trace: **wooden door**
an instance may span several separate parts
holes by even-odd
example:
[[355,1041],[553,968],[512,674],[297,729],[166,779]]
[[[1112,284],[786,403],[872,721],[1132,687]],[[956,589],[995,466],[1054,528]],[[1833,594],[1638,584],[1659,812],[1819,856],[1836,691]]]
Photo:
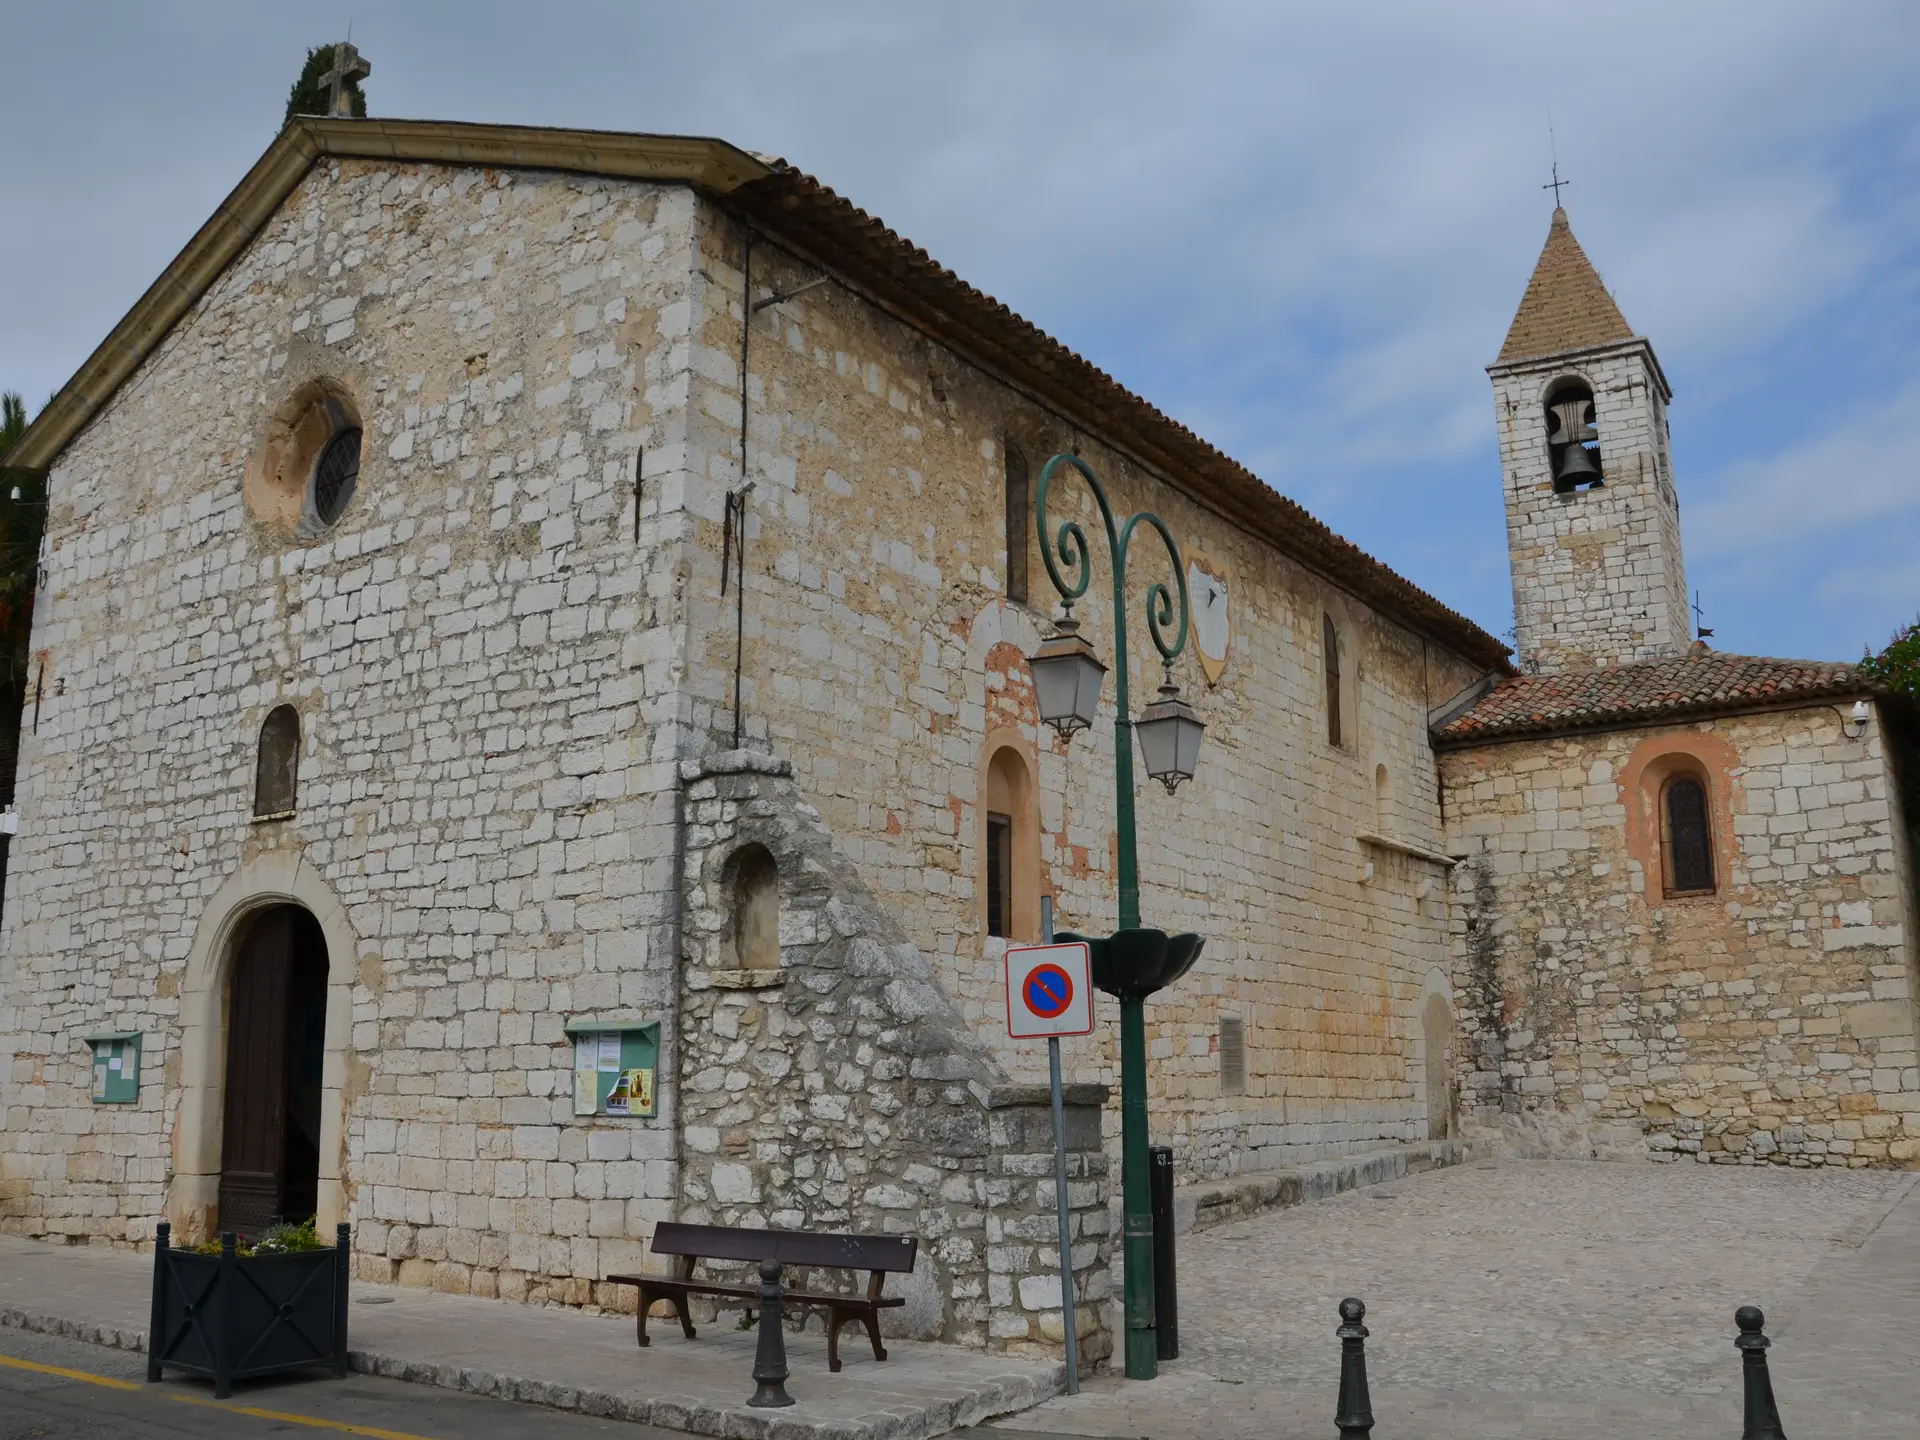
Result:
[[282,1214],[283,1163],[285,1148],[289,1006],[293,975],[295,911],[281,906],[256,918],[243,940],[230,980],[224,1126],[219,1201],[219,1228],[257,1235],[274,1216]]

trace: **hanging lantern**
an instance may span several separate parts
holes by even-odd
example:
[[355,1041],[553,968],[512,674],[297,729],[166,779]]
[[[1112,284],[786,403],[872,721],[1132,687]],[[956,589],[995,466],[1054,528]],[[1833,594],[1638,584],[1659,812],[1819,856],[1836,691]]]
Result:
[[1078,623],[1069,615],[1058,622],[1056,631],[1029,660],[1040,717],[1066,739],[1095,720],[1107,668],[1098,658],[1090,643],[1078,633]]
[[1205,727],[1190,706],[1181,699],[1179,689],[1171,680],[1170,670],[1157,698],[1134,724],[1141,754],[1149,776],[1162,782],[1171,795],[1183,780],[1193,778],[1197,767],[1197,756]]

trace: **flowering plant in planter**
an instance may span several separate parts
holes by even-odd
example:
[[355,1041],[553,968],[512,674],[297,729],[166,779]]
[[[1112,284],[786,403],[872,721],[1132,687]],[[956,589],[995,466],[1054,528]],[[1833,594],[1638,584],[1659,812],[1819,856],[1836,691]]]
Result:
[[245,1252],[233,1232],[223,1233],[216,1247],[173,1248],[169,1224],[157,1226],[150,1332],[148,1339],[148,1380],[159,1381],[164,1367],[211,1376],[217,1399],[230,1396],[234,1380],[329,1364],[337,1377],[346,1374],[349,1226],[339,1225],[335,1247],[321,1246],[311,1220],[302,1226],[274,1226]]

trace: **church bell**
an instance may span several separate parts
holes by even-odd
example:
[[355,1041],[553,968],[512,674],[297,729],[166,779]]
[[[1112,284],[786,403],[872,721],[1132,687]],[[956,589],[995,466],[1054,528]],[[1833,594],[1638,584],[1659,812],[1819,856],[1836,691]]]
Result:
[[1586,416],[1592,402],[1583,398],[1554,404],[1549,407],[1554,419],[1554,426],[1548,440],[1554,452],[1554,481],[1556,489],[1565,490],[1583,485],[1603,483],[1602,472],[1596,463],[1597,452],[1588,449],[1586,442],[1597,440],[1597,432]]

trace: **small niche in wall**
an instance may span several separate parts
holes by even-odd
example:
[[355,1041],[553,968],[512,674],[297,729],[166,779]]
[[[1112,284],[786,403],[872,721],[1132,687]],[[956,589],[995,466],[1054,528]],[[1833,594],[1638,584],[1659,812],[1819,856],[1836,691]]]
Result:
[[1223,1015],[1219,1017],[1218,1048],[1220,1087],[1222,1095],[1244,1095],[1246,1083],[1245,1031],[1243,1018],[1236,1015]]
[[652,1118],[657,1112],[656,1078],[660,1027],[658,1022],[571,1023],[566,1030],[574,1044],[573,1109],[576,1116],[604,1116],[620,1118]]

